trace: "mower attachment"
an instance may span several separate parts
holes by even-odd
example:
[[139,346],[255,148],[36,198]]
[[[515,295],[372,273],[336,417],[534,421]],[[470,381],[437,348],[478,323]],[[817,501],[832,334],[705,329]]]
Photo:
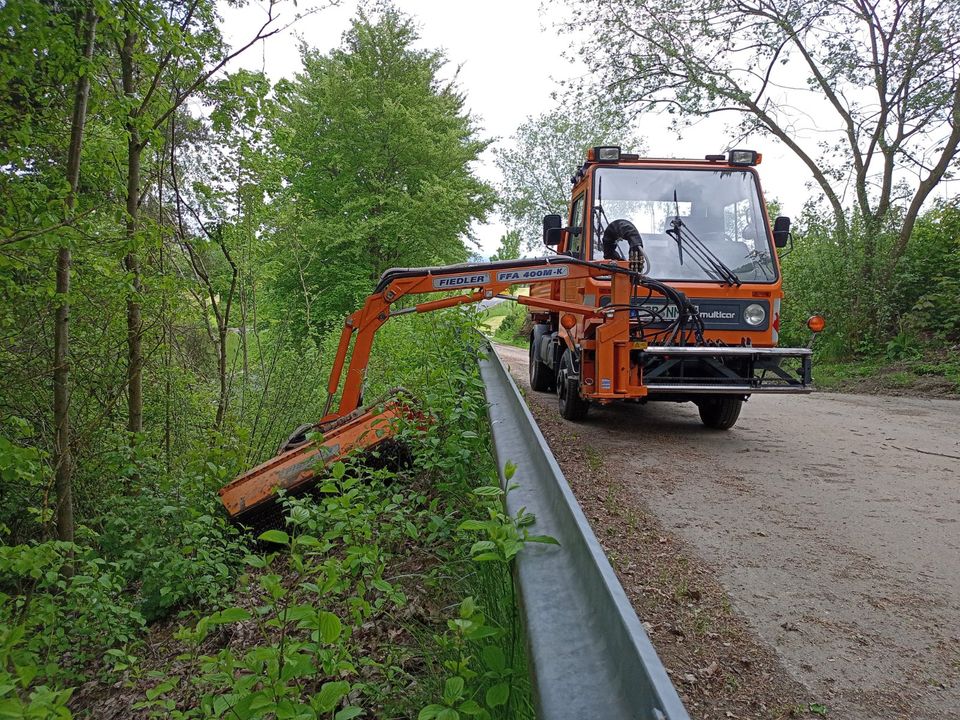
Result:
[[239,476],[218,492],[230,518],[245,524],[261,525],[261,515],[271,515],[275,509],[275,490],[282,489],[295,494],[305,492],[313,485],[322,466],[327,466],[356,450],[369,449],[395,436],[395,421],[417,415],[406,399],[395,395],[383,403],[367,408],[360,408],[345,416],[313,427],[323,438],[317,441],[309,441],[305,437],[299,442],[287,441],[286,450],[275,457]]

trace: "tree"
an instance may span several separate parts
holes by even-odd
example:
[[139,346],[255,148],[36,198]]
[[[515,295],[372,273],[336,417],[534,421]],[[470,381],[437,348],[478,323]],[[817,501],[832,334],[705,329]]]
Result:
[[528,249],[539,249],[543,214],[564,213],[570,198],[570,179],[576,167],[584,161],[587,148],[599,145],[620,145],[628,152],[642,151],[641,145],[619,113],[593,103],[562,107],[534,118],[529,118],[512,134],[510,145],[497,151],[495,161],[504,178],[500,188],[500,208],[509,225],[521,235]]
[[475,176],[471,167],[488,143],[478,138],[477,129],[454,82],[441,82],[439,75],[446,62],[441,51],[416,49],[418,38],[413,21],[388,6],[372,18],[361,13],[344,37],[343,46],[326,55],[304,48],[304,69],[293,82],[278,83],[278,100],[282,108],[282,120],[276,131],[276,142],[285,163],[287,217],[282,218],[275,238],[277,277],[272,289],[274,298],[303,298],[286,313],[317,329],[341,320],[372,288],[383,271],[391,267],[435,265],[466,260],[468,254],[463,240],[474,220],[482,219],[493,204],[493,190]]
[[501,237],[500,244],[496,252],[490,257],[490,261],[500,261],[514,259],[520,257],[521,253],[522,240],[519,232],[515,230],[510,230]]
[[[960,139],[960,39],[953,31],[960,23],[960,5],[954,0],[853,0],[843,3],[821,0],[782,2],[775,0],[668,0],[653,5],[639,0],[571,0],[578,21],[589,30],[590,52],[583,54],[595,75],[590,88],[635,113],[660,109],[686,119],[725,112],[738,117],[742,134],[761,133],[778,138],[805,163],[829,204],[842,240],[849,230],[844,190],[851,185],[855,195],[854,208],[863,226],[864,250],[870,262],[877,250],[876,236],[890,220],[895,221],[896,240],[889,249],[889,265],[894,265],[905,251],[919,211],[935,186],[955,168]],[[821,140],[813,144],[798,136],[797,128],[808,126],[811,112],[831,117],[829,131],[817,120]],[[899,197],[897,177],[913,176],[907,193]],[[811,95],[801,96],[797,87],[805,84]],[[895,218],[892,212],[899,200],[903,207]]]
[[[71,430],[69,408],[69,350],[70,276],[72,261],[70,244],[67,240],[59,247],[56,270],[56,290],[59,302],[54,326],[53,405],[55,432],[55,448],[54,461],[56,478],[55,487],[57,502],[57,535],[60,540],[72,542],[74,537],[72,478]],[[93,57],[99,15],[94,3],[90,0],[81,25],[81,32],[83,36],[81,69],[76,81],[71,120],[71,129],[67,158],[66,177],[69,188],[65,203],[65,224],[72,225],[79,185],[82,143],[90,88],[91,61]]]
[[273,115],[273,103],[268,98],[272,86],[264,75],[241,69],[212,84],[204,94],[211,108],[209,126],[201,120],[187,118],[185,123],[201,128],[186,153],[191,181],[188,188],[180,179],[178,149],[185,145],[184,134],[174,122],[171,129],[169,167],[172,188],[175,198],[177,224],[175,233],[179,245],[186,253],[198,289],[189,288],[205,317],[212,311],[216,328],[208,334],[217,351],[219,393],[214,428],[222,430],[229,404],[228,335],[234,311],[239,299],[241,351],[244,357],[244,375],[247,368],[245,284],[250,281],[251,250],[261,229],[267,193],[280,190],[269,158],[274,150],[265,137],[264,124]]
[[150,0],[139,4],[135,12],[126,12],[123,18],[123,34],[119,49],[123,106],[127,108],[124,128],[127,138],[126,169],[126,217],[125,236],[127,244],[124,265],[130,277],[131,292],[127,301],[128,391],[128,430],[133,438],[143,430],[143,368],[144,364],[140,249],[141,243],[140,210],[145,189],[141,177],[141,163],[145,149],[162,137],[160,131],[183,104],[197,93],[224,66],[258,42],[280,31],[274,25],[274,0],[269,0],[266,20],[247,44],[231,51],[224,45],[217,23],[216,3],[209,0]]

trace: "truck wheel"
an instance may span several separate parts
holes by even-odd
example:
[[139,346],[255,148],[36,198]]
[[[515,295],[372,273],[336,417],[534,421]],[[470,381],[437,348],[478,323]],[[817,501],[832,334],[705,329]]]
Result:
[[738,397],[716,397],[696,401],[701,419],[705,426],[712,429],[725,430],[732,428],[736,423],[741,411],[743,399]]
[[572,421],[579,421],[586,417],[589,407],[589,402],[581,397],[579,391],[580,387],[579,378],[575,370],[572,352],[567,348],[563,354],[556,382],[560,413],[563,418]]
[[536,350],[539,343],[541,335],[537,332],[535,328],[530,337],[529,356],[528,369],[530,386],[535,391],[543,392],[550,391],[553,387],[556,381],[556,376],[555,371],[541,361]]

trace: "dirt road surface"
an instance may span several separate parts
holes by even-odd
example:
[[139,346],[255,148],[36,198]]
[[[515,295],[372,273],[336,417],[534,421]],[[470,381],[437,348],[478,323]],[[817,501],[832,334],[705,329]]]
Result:
[[[713,574],[760,644],[773,650],[785,669],[831,717],[853,720],[900,717],[914,720],[960,718],[960,402],[821,393],[805,396],[755,396],[745,405],[737,427],[726,432],[703,429],[693,404],[658,403],[593,407],[584,423],[573,424],[559,419],[554,395],[529,391],[526,350],[497,345],[542,425],[564,468],[578,457],[588,466],[604,468],[630,500],[641,505]],[[603,541],[609,554],[617,554],[618,533]],[[580,482],[577,494],[590,494]]]

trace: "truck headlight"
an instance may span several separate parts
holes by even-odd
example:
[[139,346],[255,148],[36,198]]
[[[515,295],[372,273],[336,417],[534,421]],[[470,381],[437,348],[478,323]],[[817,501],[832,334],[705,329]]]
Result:
[[744,320],[748,325],[755,326],[759,326],[764,322],[766,315],[766,310],[762,305],[754,303],[747,306],[744,311],[743,316]]

